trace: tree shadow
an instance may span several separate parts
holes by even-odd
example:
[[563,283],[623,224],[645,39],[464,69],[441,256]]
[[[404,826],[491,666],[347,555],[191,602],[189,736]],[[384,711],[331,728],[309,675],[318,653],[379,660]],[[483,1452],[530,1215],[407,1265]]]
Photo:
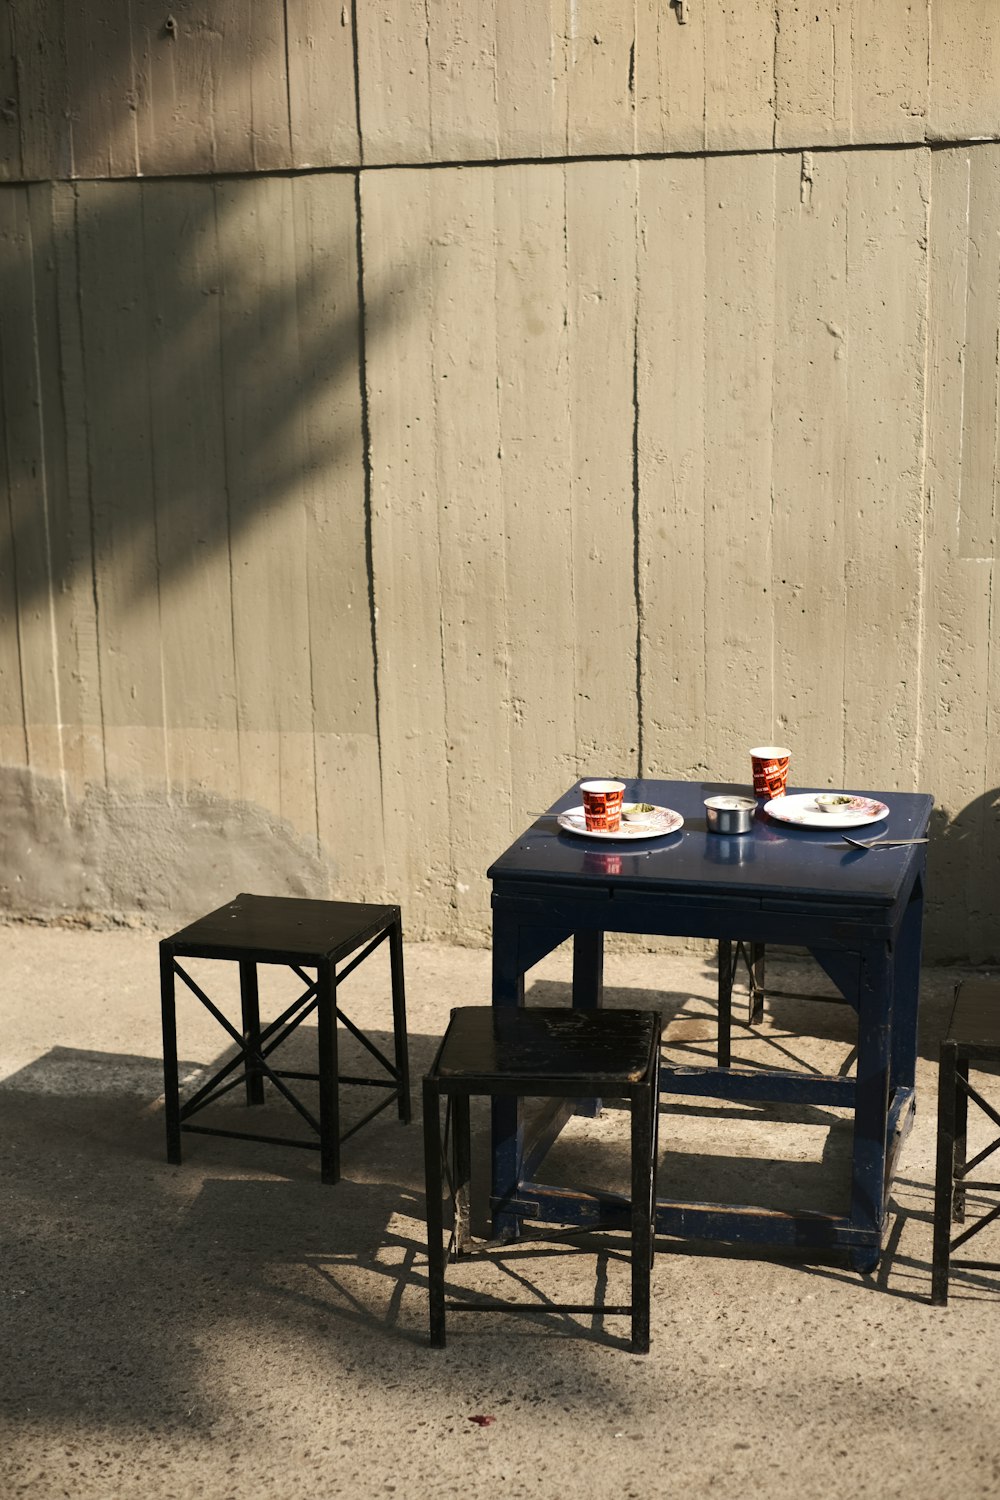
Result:
[[[383,1113],[344,1147],[344,1177],[333,1187],[320,1184],[317,1159],[305,1152],[212,1137],[188,1137],[182,1166],[166,1165],[158,1060],[58,1047],[0,1083],[0,1127],[5,1143],[5,1209],[0,1226],[4,1294],[0,1302],[0,1330],[6,1355],[0,1377],[0,1408],[22,1423],[58,1431],[209,1435],[238,1411],[239,1387],[295,1365],[301,1396],[322,1411],[339,1370],[363,1369],[374,1390],[392,1385],[417,1394],[440,1381],[442,1396],[453,1399],[454,1353],[446,1364],[429,1349],[422,1138],[420,1130]],[[625,1348],[626,1341],[598,1315],[585,1322],[553,1312],[488,1333],[497,1380],[515,1379],[529,1338],[538,1379],[558,1378],[563,1356],[549,1332]],[[514,1282],[543,1308],[564,1270],[550,1255],[517,1248],[508,1266],[458,1268],[448,1281],[458,1296]],[[595,1264],[574,1265],[582,1296],[615,1302],[611,1256],[600,1252]],[[474,1333],[457,1355],[478,1369],[483,1343]],[[414,1035],[413,1060],[421,1067],[438,1038]],[[594,1383],[595,1414],[624,1370]],[[304,1057],[314,1037],[299,1039]]]
[[359,279],[353,176],[325,175],[312,178],[159,181],[0,188],[2,414],[11,517],[0,533],[0,576],[13,588],[19,612],[38,610],[46,593],[64,593],[78,574],[92,575],[99,625],[114,625],[140,596],[158,591],[169,610],[173,581],[187,570],[207,570],[211,587],[239,607],[243,535],[293,499],[304,512],[303,547],[320,534],[342,539],[344,570],[367,572],[362,397],[364,340],[377,339],[399,323],[413,277],[403,276],[393,295],[364,298]]

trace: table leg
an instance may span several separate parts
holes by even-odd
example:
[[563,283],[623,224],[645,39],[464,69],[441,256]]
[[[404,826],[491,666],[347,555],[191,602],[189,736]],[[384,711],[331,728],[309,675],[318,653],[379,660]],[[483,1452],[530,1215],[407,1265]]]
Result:
[[868,1271],[876,1268],[880,1255],[886,1193],[885,1173],[893,1009],[894,966],[886,944],[875,943],[862,953],[858,1013],[858,1054],[856,1080],[850,1223],[852,1229],[872,1232],[871,1244],[852,1248],[849,1258],[854,1269]]
[[922,877],[917,878],[903,917],[895,946],[894,959],[895,980],[893,1003],[892,1033],[891,1090],[914,1087],[918,1046],[918,1021],[922,925],[924,902]]
[[397,917],[390,929],[389,938],[395,1057],[398,1085],[397,1099],[399,1119],[404,1125],[411,1122],[411,1109],[407,1030],[406,1023],[405,992],[401,920]]
[[748,1024],[752,1026],[762,1022],[764,1013],[765,983],[766,945],[758,942],[749,943],[749,980]]
[[[595,1009],[603,1006],[604,935],[602,931],[584,930],[573,934],[572,1004],[574,1008]],[[576,1101],[573,1112],[582,1117],[599,1117],[601,1110],[601,1099],[589,1098]]]
[[718,992],[718,1022],[717,1063],[720,1068],[728,1068],[731,1064],[732,994],[735,974],[735,946],[730,940],[720,939],[717,952]]
[[[517,1197],[523,1155],[524,1133],[522,1100],[500,1096],[491,1100],[492,1140],[492,1161],[493,1237],[506,1243],[519,1238],[520,1224],[517,1215],[497,1205]],[[493,934],[493,1005],[497,1007],[524,1006],[524,973],[520,963],[518,926],[495,911]]]
[[655,1216],[655,1134],[653,1115],[660,1105],[648,1080],[634,1091],[631,1098],[631,1328],[632,1348],[635,1353],[648,1353],[650,1341],[650,1285]]

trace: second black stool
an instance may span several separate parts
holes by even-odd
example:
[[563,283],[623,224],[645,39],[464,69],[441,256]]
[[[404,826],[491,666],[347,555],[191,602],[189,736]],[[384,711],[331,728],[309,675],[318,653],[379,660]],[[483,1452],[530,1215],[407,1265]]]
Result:
[[[160,963],[167,1149],[168,1161],[180,1163],[182,1130],[320,1150],[322,1181],[334,1184],[340,1177],[340,1144],[395,1100],[402,1123],[410,1121],[410,1103],[400,907],[242,894],[233,901],[160,942]],[[181,1106],[179,1094],[175,994],[175,979],[179,977],[215,1018],[239,1049],[237,1056],[224,1065]],[[339,986],[385,939],[389,941],[395,1062],[389,1060],[339,1008]],[[189,1123],[193,1115],[244,1081],[248,1105],[263,1104],[265,1078],[294,1107],[314,1132],[314,1138],[276,1137]],[[182,957],[233,961],[239,964],[242,1019],[242,1034],[177,961]],[[257,964],[287,965],[308,988],[282,1014],[262,1027],[259,1011]],[[318,1072],[281,1071],[267,1060],[313,1010],[318,1016]],[[338,1075],[338,1022],[342,1023],[380,1064],[381,1076],[373,1078]],[[339,1083],[386,1089],[385,1096],[342,1136],[340,1127]],[[319,1120],[286,1085],[285,1079],[313,1080],[319,1084]],[[316,969],[312,980],[305,969]]]
[[952,1014],[940,1048],[937,1153],[931,1303],[937,1305],[947,1305],[950,1268],[1000,1271],[1000,1262],[954,1258],[952,1252],[1000,1216],[1000,1202],[952,1239],[952,1221],[964,1223],[968,1189],[1000,1193],[1000,1181],[971,1180],[969,1174],[1000,1147],[1000,1136],[977,1153],[971,1160],[967,1160],[967,1119],[970,1100],[998,1127],[1000,1114],[969,1081],[970,1068],[1000,1064],[1000,983],[987,977],[964,980],[957,989]]
[[[431,1344],[444,1346],[446,1308],[464,1312],[494,1311],[545,1312],[553,1310],[631,1315],[632,1348],[647,1353],[650,1339],[650,1275],[655,1229],[655,1195],[661,1022],[657,1011],[466,1007],[455,1010],[423,1088]],[[473,1304],[445,1302],[444,1275],[448,1260],[469,1248],[470,1097],[474,1095],[543,1098],[625,1098],[631,1103],[631,1304],[620,1306],[485,1301]],[[448,1177],[454,1206],[454,1229],[447,1249],[443,1237],[443,1170]],[[451,1162],[446,1164],[440,1117],[440,1095],[447,1098],[451,1116]]]

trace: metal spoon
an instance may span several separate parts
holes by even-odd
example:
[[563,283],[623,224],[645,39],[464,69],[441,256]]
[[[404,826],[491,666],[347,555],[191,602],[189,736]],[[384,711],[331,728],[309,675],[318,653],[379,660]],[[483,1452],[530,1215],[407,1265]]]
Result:
[[862,841],[851,837],[844,833],[842,837],[847,844],[857,849],[866,850],[881,848],[891,848],[928,843],[930,839],[925,837],[919,838],[897,839],[878,838],[870,841]]

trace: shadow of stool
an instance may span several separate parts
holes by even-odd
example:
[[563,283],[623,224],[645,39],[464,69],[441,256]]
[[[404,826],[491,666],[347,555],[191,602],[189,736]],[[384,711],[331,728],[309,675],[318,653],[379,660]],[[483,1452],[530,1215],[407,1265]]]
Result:
[[[465,1313],[493,1311],[532,1313],[558,1311],[631,1315],[632,1348],[647,1353],[650,1339],[650,1273],[654,1241],[660,1038],[660,1018],[657,1011],[466,1007],[455,1010],[423,1088],[431,1344],[444,1347],[446,1309]],[[470,1096],[572,1099],[594,1097],[627,1099],[631,1105],[631,1197],[626,1206],[631,1235],[631,1303],[622,1307],[545,1302],[541,1305],[493,1300],[471,1303],[445,1301],[444,1274],[449,1260],[469,1251]],[[454,1225],[447,1247],[444,1242],[443,1204],[446,1179],[454,1208]],[[567,1232],[578,1233],[621,1227],[621,1212],[615,1224],[588,1223]],[[566,1224],[573,1222],[573,1193],[566,1192]],[[441,1132],[440,1096],[447,1098],[445,1134]]]
[[970,1068],[1000,1064],[1000,981],[974,978],[963,981],[957,988],[953,1010],[940,1050],[936,1172],[931,1303],[946,1306],[951,1268],[999,1271],[1000,1262],[955,1258],[952,1252],[1000,1216],[1000,1201],[973,1224],[952,1239],[952,1222],[965,1223],[966,1195],[968,1189],[1000,1193],[1000,1182],[973,1180],[969,1174],[1000,1147],[1000,1135],[967,1161],[967,1119],[970,1100],[999,1128],[1000,1114],[970,1082]]
[[[407,1124],[411,1118],[400,909],[395,906],[242,894],[226,905],[160,942],[160,966],[167,1156],[174,1165],[181,1162],[181,1132],[186,1131],[319,1150],[323,1183],[335,1183],[340,1175],[340,1144],[396,1100],[400,1120]],[[179,1097],[175,989],[179,977],[231,1038],[239,1052],[182,1104]],[[341,1010],[338,997],[342,982],[385,941],[389,942],[395,1058],[392,1062]],[[263,1105],[265,1079],[294,1107],[318,1139],[267,1135],[191,1123],[191,1117],[244,1082],[247,1105]],[[225,960],[239,965],[242,1031],[238,1030],[179,962],[180,958]],[[273,1021],[261,1024],[258,988],[259,964],[288,966],[307,988]],[[318,1062],[317,1072],[282,1071],[268,1059],[314,1010],[317,1016]],[[380,1065],[380,1074],[372,1078],[338,1074],[338,1022],[344,1025]],[[339,1084],[358,1085],[386,1090],[385,1096],[343,1135],[340,1132]],[[319,1118],[291,1091],[286,1079],[318,1082]]]

